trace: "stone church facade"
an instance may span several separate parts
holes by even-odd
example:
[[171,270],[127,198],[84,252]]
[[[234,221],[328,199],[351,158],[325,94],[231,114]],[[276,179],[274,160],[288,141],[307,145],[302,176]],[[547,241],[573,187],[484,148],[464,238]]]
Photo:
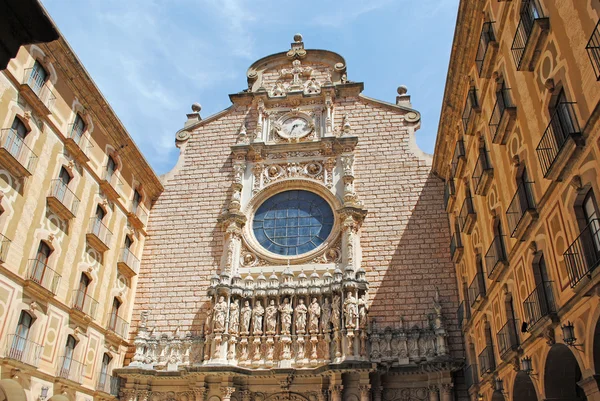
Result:
[[290,49],[258,60],[247,70],[248,88],[230,96],[232,104],[228,109],[202,120],[197,103],[176,138],[181,154],[176,167],[163,178],[164,191],[152,208],[132,321],[133,344],[128,366],[115,372],[122,378],[121,396],[127,401],[264,401],[279,400],[342,401],[449,400],[461,398],[460,379],[455,384],[455,372],[461,368],[464,349],[454,312],[458,305],[457,285],[447,246],[449,230],[443,206],[443,183],[431,175],[431,157],[418,150],[414,136],[420,125],[420,114],[412,108],[405,86],[399,88],[395,104],[364,97],[362,83],[349,80],[346,62],[339,54],[322,50],[305,50],[301,35],[296,35]]

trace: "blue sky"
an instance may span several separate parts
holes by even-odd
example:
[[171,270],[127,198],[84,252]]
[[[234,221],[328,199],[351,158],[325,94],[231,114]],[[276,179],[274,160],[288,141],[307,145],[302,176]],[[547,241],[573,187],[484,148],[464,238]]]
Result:
[[249,65],[258,58],[289,49],[294,33],[302,33],[306,49],[317,48],[335,51],[346,58],[349,80],[365,82],[364,95],[391,102],[395,102],[396,88],[402,84],[408,87],[414,107],[422,113],[422,128],[417,134],[417,144],[430,154],[434,146],[458,4],[458,0],[348,0],[344,1],[186,0],[41,0],[54,20],[157,173],[162,174],[170,170],[177,160],[178,152],[174,145],[175,132],[182,127],[192,103],[201,102],[203,118],[230,106],[228,94],[238,92],[247,86],[245,74]]

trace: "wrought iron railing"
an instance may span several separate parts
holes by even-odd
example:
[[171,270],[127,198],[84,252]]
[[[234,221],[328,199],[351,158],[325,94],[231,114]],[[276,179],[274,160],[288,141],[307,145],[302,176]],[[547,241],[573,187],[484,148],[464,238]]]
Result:
[[544,18],[541,7],[540,6],[538,0],[524,0],[521,6],[520,17],[519,23],[512,44],[511,49],[517,70],[521,70],[523,68],[522,63],[523,57],[531,35],[536,20]]
[[8,251],[10,247],[11,242],[8,238],[1,234],[0,235],[0,262],[2,263],[6,262],[8,254]]
[[600,20],[599,20],[586,46],[586,49],[596,76],[598,81],[600,78]]
[[490,344],[485,347],[479,355],[478,357],[480,373],[480,377],[487,373],[493,372],[496,367],[495,357],[494,352],[493,345]]
[[82,370],[83,364],[80,362],[75,360],[71,357],[67,356],[61,356],[58,361],[59,361],[57,372],[57,376],[61,378],[70,380],[77,383],[82,383]]
[[479,374],[478,365],[476,364],[472,364],[465,367],[464,372],[466,383],[467,389],[468,389],[474,385],[479,383]]
[[491,277],[499,265],[507,261],[507,257],[506,252],[504,236],[502,235],[497,235],[492,242],[485,256],[485,260],[488,277]]
[[585,277],[591,274],[591,272],[597,268],[600,263],[600,219],[594,219],[585,227],[575,241],[572,243],[564,254],[564,258],[569,276],[571,286],[574,287]]
[[147,224],[148,215],[141,205],[132,205],[131,213],[133,213],[140,221],[144,226]]
[[120,254],[119,258],[119,262],[121,262],[125,264],[132,270],[137,274],[139,273],[139,267],[140,263],[139,259],[135,256],[131,250],[127,248],[122,248]]
[[74,216],[77,212],[80,201],[79,199],[71,189],[69,189],[68,185],[60,179],[51,180],[51,187],[49,196],[53,197],[58,199]]
[[480,183],[482,182],[482,178],[485,173],[491,171],[492,167],[489,158],[488,152],[484,148],[480,148],[479,153],[472,176],[473,186],[476,193],[478,192]]
[[6,129],[3,129],[0,139],[0,147],[4,149],[28,171],[31,173],[34,169],[38,158],[36,154],[27,146],[14,129],[10,128]]
[[102,179],[110,184],[110,185],[115,191],[119,192],[123,184],[116,171],[110,171],[107,166],[104,166],[103,170]]
[[108,320],[107,329],[115,333],[122,338],[126,339],[128,333],[129,327],[129,323],[122,318],[116,314],[112,312],[108,314]]
[[533,188],[532,186],[533,182],[526,182],[520,181],[510,204],[506,212],[508,227],[512,237],[515,238],[517,230],[527,211],[536,210],[536,205],[533,193]]
[[527,297],[523,303],[526,321],[529,329],[544,317],[556,313],[555,302],[552,287],[552,282],[542,282],[535,288],[531,294]]
[[89,316],[93,319],[96,317],[96,313],[98,306],[98,302],[84,291],[79,289],[75,289],[73,293],[73,302],[72,306],[73,308],[82,312]]
[[15,334],[7,336],[7,344],[5,356],[7,358],[19,361],[30,365],[36,367],[38,366],[42,346],[41,345]]
[[479,45],[477,50],[476,59],[476,64],[479,76],[481,77],[483,67],[485,58],[491,43],[496,41],[494,30],[493,28],[494,22],[484,22],[480,36]]
[[450,180],[447,180],[445,185],[444,188],[444,206],[445,210],[448,206],[448,205],[450,198],[451,197],[455,196],[456,192],[455,189],[454,180],[452,179],[448,179]]
[[465,151],[464,142],[462,139],[456,142],[456,144],[451,165],[452,166],[451,170],[451,174],[452,178],[455,178],[458,166],[460,159],[464,159],[465,155]]
[[78,146],[84,153],[87,152],[87,149],[93,147],[93,145],[85,128],[78,125],[74,123],[69,125],[69,136]]
[[24,70],[24,78],[23,83],[29,86],[38,97],[45,106],[50,110],[55,102],[56,97],[50,89],[47,81],[43,75],[39,73],[37,69],[32,67]]
[[45,263],[41,260],[37,259],[30,259],[29,262],[27,274],[27,279],[36,283],[41,286],[55,295],[61,278],[61,275],[52,269]]
[[550,122],[537,146],[536,150],[544,177],[547,177],[550,170],[562,149],[570,137],[581,132],[574,108],[575,103],[563,102],[557,105]]
[[471,195],[468,193],[464,200],[457,220],[458,220],[459,226],[463,233],[466,229],[466,223],[469,216],[475,214]]
[[472,308],[475,303],[483,298],[486,294],[485,277],[483,272],[478,272],[473,279],[468,289],[468,295]]
[[108,247],[110,243],[112,237],[112,233],[102,221],[99,217],[92,217],[89,224],[88,233],[93,234],[99,239]]
[[507,109],[516,107],[513,102],[510,88],[503,88],[496,92],[496,100],[491,117],[490,118],[488,126],[489,126],[490,134],[492,138],[492,142],[497,143],[497,135],[499,135],[498,128]]
[[508,319],[504,326],[500,329],[497,335],[498,346],[501,357],[504,357],[507,352],[514,350],[519,346],[520,342],[519,335],[517,330],[518,324],[518,320],[510,318],[512,319]]
[[479,105],[477,95],[477,91],[475,87],[471,87],[468,92],[463,112],[462,117],[464,132],[468,134],[468,128],[471,121],[477,111],[479,111]]
[[105,372],[99,372],[99,378],[97,383],[96,390],[103,392],[107,394],[110,394],[116,397],[119,395],[120,381],[119,377],[112,376]]

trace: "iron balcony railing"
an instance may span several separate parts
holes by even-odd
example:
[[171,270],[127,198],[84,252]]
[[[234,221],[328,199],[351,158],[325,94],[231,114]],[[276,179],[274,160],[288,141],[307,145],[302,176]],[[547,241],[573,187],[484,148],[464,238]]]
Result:
[[76,215],[80,201],[78,197],[74,193],[61,179],[55,179],[51,181],[51,188],[49,196],[53,197],[57,199],[74,215]]
[[487,373],[493,372],[496,367],[495,357],[494,352],[493,345],[490,344],[485,347],[478,357],[480,372],[480,377]]
[[564,258],[569,276],[571,287],[575,286],[585,277],[589,275],[597,268],[600,263],[600,219],[594,219],[585,227],[575,241],[572,243],[564,254]]
[[525,182],[521,181],[518,185],[515,195],[514,195],[506,213],[509,230],[512,238],[516,237],[517,230],[527,211],[533,211],[537,208],[533,194],[532,186],[533,182]]
[[2,263],[6,262],[9,248],[10,248],[11,240],[10,240],[6,237],[4,235],[0,234],[0,262]]
[[492,242],[485,256],[485,260],[488,276],[488,278],[491,277],[498,266],[507,261],[506,251],[505,247],[504,236],[500,235],[497,235]]
[[132,205],[131,213],[135,215],[145,227],[146,223],[147,225],[148,215],[144,209],[139,205]]
[[488,126],[489,126],[490,134],[492,138],[492,142],[497,143],[497,135],[499,135],[498,128],[503,117],[509,108],[514,108],[515,106],[513,102],[510,88],[503,88],[496,92],[496,100],[491,117],[490,118]]
[[79,289],[75,289],[73,293],[73,301],[72,308],[80,311],[89,316],[93,319],[96,317],[96,313],[98,306],[98,302],[84,291]]
[[523,303],[526,321],[529,329],[546,316],[556,313],[555,302],[552,287],[552,282],[542,282],[535,288],[531,294],[527,297]]
[[0,147],[4,149],[28,171],[32,173],[35,168],[38,158],[36,154],[27,146],[14,129],[10,128],[6,129],[3,129],[0,139]]
[[472,364],[465,367],[464,372],[466,383],[467,389],[468,389],[474,385],[479,383],[479,374],[478,365],[476,364]]
[[489,155],[487,151],[483,148],[479,149],[479,153],[472,176],[473,186],[476,193],[480,192],[479,191],[479,186],[482,181],[483,175],[487,172],[493,170],[489,159]]
[[463,247],[460,232],[454,232],[451,238],[450,246],[451,258],[454,259],[454,256],[457,250]]
[[472,308],[475,304],[475,303],[482,299],[486,295],[485,278],[483,272],[478,272],[473,279],[468,289],[468,295],[470,302]]
[[598,81],[600,78],[600,20],[599,20],[587,44],[586,49],[596,76]]
[[491,43],[496,41],[494,30],[493,28],[494,22],[484,22],[480,36],[479,45],[477,50],[476,59],[476,64],[479,76],[481,77],[485,58]]
[[99,372],[99,378],[97,383],[96,390],[106,393],[106,394],[110,394],[116,397],[119,395],[120,381],[119,377],[112,376],[104,372]]
[[562,102],[557,105],[549,124],[544,133],[536,149],[538,157],[544,177],[547,177],[550,170],[567,141],[572,136],[580,134],[581,132],[574,108],[575,103],[567,102]]
[[55,101],[56,97],[50,89],[47,81],[43,75],[39,73],[37,69],[32,67],[24,70],[24,79],[23,83],[29,86],[42,102],[46,108],[51,109]]
[[139,273],[139,269],[140,263],[139,259],[135,256],[131,250],[127,248],[122,248],[120,254],[119,258],[119,262],[126,264],[129,268],[137,274]]
[[19,361],[38,368],[41,349],[41,345],[15,334],[7,336],[7,346],[5,356],[7,358]]
[[467,220],[470,216],[475,214],[471,195],[468,193],[464,200],[459,214],[458,219],[459,226],[462,232],[466,231]]
[[476,112],[479,111],[479,105],[477,95],[477,91],[475,87],[471,87],[468,92],[462,116],[463,126],[465,134],[468,134],[469,125]]
[[540,6],[538,0],[524,0],[521,6],[520,17],[519,23],[513,41],[511,49],[517,70],[521,70],[523,68],[522,63],[523,57],[533,29],[536,20],[544,18],[541,7]]
[[110,243],[112,237],[112,233],[102,221],[99,217],[91,217],[88,232],[95,235],[99,239],[108,247]]
[[129,323],[116,314],[112,312],[108,314],[108,320],[107,329],[115,333],[122,338],[126,340],[129,328]]
[[38,259],[30,259],[29,262],[27,275],[27,279],[36,283],[52,293],[55,296],[61,277],[62,276],[52,269],[45,263]]
[[77,383],[82,383],[82,368],[83,366],[81,362],[75,360],[71,357],[67,356],[60,356],[59,359],[59,363],[57,371],[57,376],[61,378],[70,380]]
[[117,172],[108,170],[108,166],[104,166],[103,169],[102,179],[108,183],[117,193],[119,193],[121,186],[122,188],[123,183],[119,177],[118,176]]
[[456,143],[455,150],[453,155],[451,173],[452,178],[455,178],[457,173],[458,165],[460,160],[465,158],[465,152],[464,141],[459,139]]
[[466,301],[461,301],[461,302],[457,311],[457,315],[459,322],[459,328],[463,329],[462,328],[466,322],[468,322],[471,317],[471,312],[470,305],[468,305],[468,300],[464,300]]
[[512,319],[508,319],[504,326],[501,328],[497,334],[497,338],[500,357],[504,357],[509,351],[517,349],[520,343],[519,337],[517,329],[518,325],[518,320],[510,318]]
[[448,179],[444,187],[444,208],[447,209],[450,198],[455,196],[456,192],[455,189],[454,180],[452,179]]
[[69,125],[69,138],[71,138],[84,153],[87,152],[87,149],[93,147],[93,145],[89,138],[86,128],[73,123]]

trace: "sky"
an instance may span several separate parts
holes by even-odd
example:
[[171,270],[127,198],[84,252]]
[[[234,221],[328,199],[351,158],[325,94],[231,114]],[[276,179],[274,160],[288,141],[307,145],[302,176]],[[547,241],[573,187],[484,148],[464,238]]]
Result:
[[205,118],[230,106],[228,95],[246,89],[246,70],[256,59],[289,49],[294,33],[302,33],[306,49],[324,49],[336,52],[345,57],[349,80],[365,83],[364,95],[394,103],[398,85],[406,85],[414,107],[422,113],[422,127],[417,133],[417,145],[427,153],[433,153],[459,0],[307,0],[301,1],[283,0],[42,0],[54,21],[158,175],[166,173],[175,165],[179,152],[175,145],[175,134],[182,126],[193,102],[202,104],[201,116]]

